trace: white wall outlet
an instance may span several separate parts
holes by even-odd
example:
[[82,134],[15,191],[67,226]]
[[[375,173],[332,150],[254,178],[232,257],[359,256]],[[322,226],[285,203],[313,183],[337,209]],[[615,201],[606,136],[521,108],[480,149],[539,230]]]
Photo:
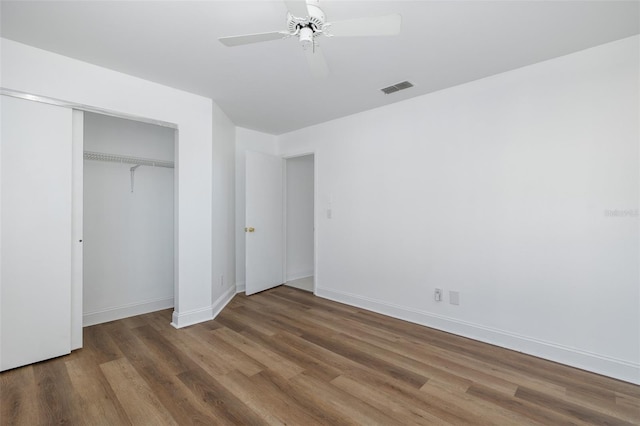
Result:
[[459,305],[459,292],[457,291],[449,291],[449,298],[450,304],[455,305]]
[[329,219],[333,218],[332,217],[332,209],[330,208],[328,208],[326,212],[328,220]]
[[436,288],[434,292],[434,300],[439,302],[440,301],[442,300],[442,289],[440,289]]

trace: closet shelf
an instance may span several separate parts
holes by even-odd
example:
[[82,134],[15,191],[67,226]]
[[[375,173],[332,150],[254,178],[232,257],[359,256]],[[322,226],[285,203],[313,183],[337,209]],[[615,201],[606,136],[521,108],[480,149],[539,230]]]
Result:
[[84,151],[84,159],[88,160],[112,162],[126,164],[130,164],[169,168],[174,168],[174,162],[172,161],[158,160],[136,157],[116,155],[89,151]]

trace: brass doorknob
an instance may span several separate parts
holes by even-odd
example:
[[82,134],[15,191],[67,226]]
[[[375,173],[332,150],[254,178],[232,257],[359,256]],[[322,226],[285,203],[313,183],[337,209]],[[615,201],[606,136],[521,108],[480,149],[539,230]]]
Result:
[[255,230],[255,228],[251,227],[245,227],[245,232],[254,232]]

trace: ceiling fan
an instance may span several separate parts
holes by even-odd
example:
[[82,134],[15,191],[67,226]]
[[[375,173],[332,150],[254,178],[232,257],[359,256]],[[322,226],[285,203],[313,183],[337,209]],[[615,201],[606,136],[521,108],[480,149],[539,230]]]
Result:
[[319,78],[326,77],[329,72],[326,62],[316,39],[321,36],[330,37],[375,36],[396,35],[400,33],[401,23],[401,14],[396,14],[331,22],[326,22],[325,14],[318,5],[318,0],[283,0],[288,10],[286,20],[287,30],[218,38],[220,42],[226,46],[230,47],[267,41],[292,37],[297,37],[304,49],[309,66],[313,75]]

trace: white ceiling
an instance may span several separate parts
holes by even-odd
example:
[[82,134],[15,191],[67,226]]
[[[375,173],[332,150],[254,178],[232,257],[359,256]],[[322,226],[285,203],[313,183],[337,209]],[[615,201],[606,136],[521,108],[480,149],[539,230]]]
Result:
[[[309,72],[303,52],[295,38],[229,48],[216,41],[223,36],[285,30],[286,7],[282,1],[68,1],[2,1],[1,5],[1,33],[3,37],[211,98],[226,112],[236,125],[274,134],[282,133],[467,82],[640,33],[640,1],[588,1],[319,1],[329,22],[360,17],[400,13],[403,18],[402,35],[391,37],[321,39],[321,45],[332,74],[327,80],[315,80]],[[411,81],[416,87],[385,96],[379,89],[405,80]]]

